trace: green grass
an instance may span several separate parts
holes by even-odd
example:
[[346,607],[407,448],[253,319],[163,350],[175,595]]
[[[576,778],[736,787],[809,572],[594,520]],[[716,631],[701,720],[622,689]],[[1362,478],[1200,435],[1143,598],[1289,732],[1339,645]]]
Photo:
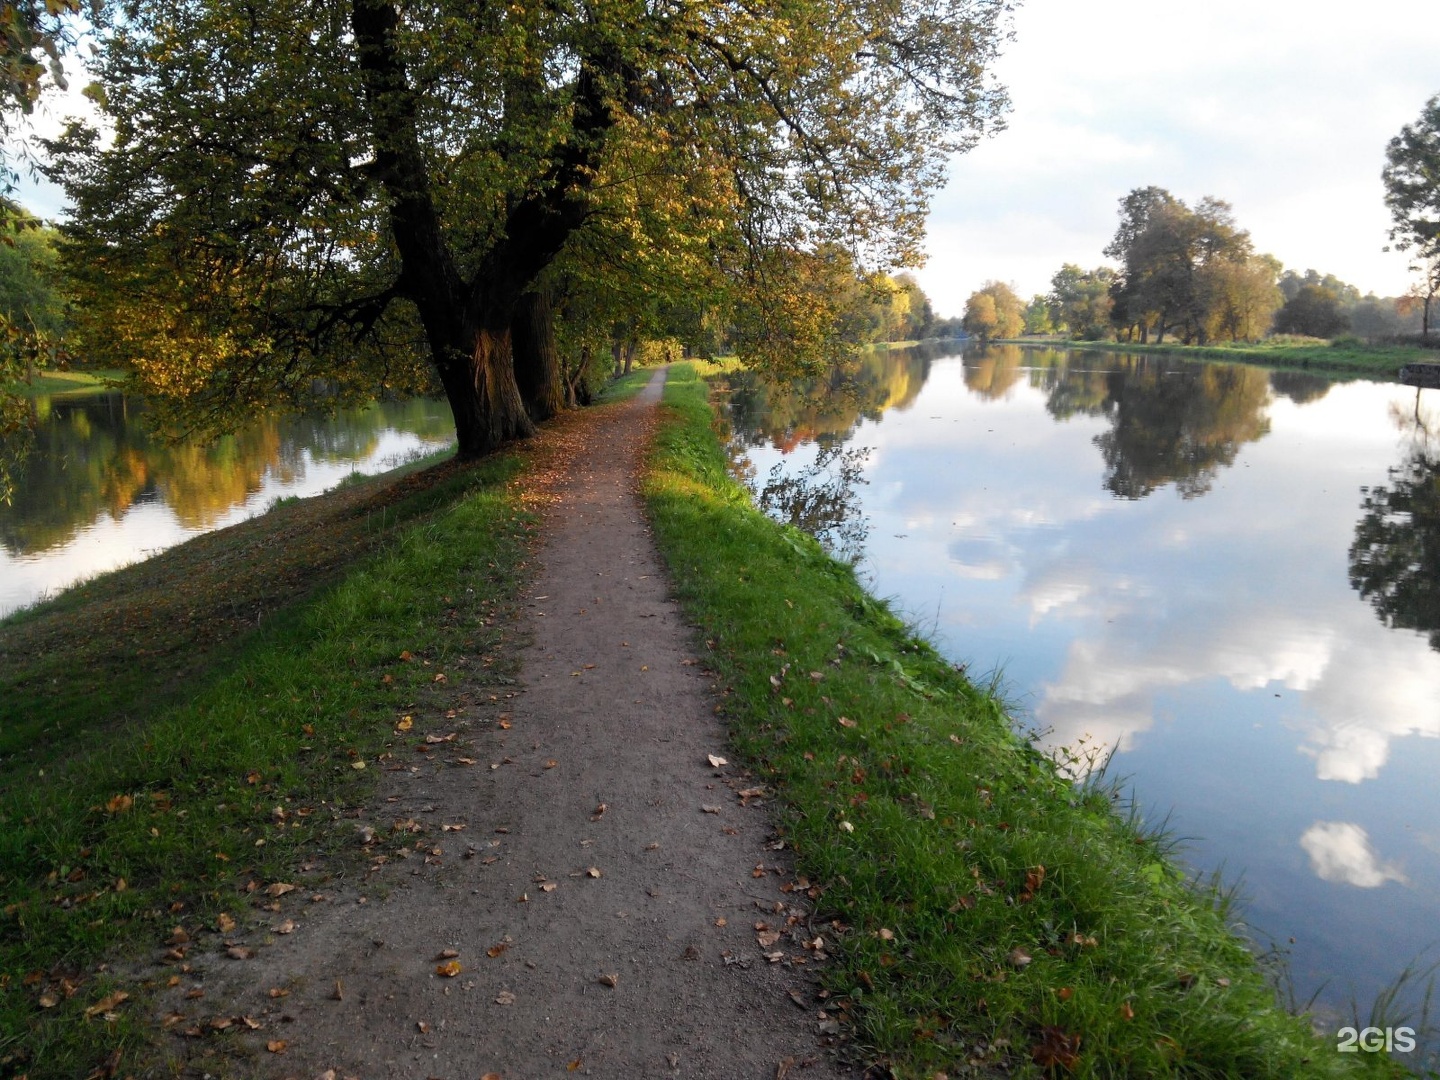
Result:
[[119,370],[98,370],[76,371],[45,370],[38,372],[33,380],[6,384],[2,389],[18,394],[23,397],[35,397],[49,395],[104,392],[112,389],[126,377],[126,373]]
[[[457,463],[300,502],[91,583],[0,623],[0,753],[0,1077],[83,1078],[119,1051],[121,1075],[151,1075],[165,1055],[163,1040],[146,1021],[145,994],[183,962],[154,966],[175,926],[213,927],[221,910],[242,915],[255,901],[246,889],[278,880],[319,885],[321,870],[297,877],[297,864],[354,844],[345,811],[366,799],[396,743],[395,720],[413,713],[416,737],[456,704],[436,674],[499,686],[512,677],[500,627],[524,569],[534,523],[522,506],[516,457],[498,456],[471,466]],[[86,1017],[85,1010],[121,984],[133,995],[112,1020]],[[242,604],[263,603],[260,627],[248,609],[231,619],[232,589]],[[146,957],[139,982],[116,980],[134,956]],[[202,656],[189,647],[208,633],[225,639]],[[300,581],[329,582],[316,594]]]
[[[1284,341],[1193,346],[1172,343],[1144,344],[1113,342],[1054,342],[1055,347],[1168,355],[1199,360],[1219,360],[1257,364],[1270,367],[1313,371],[1318,373],[1361,376],[1394,381],[1402,364],[1418,362],[1440,363],[1440,351],[1402,346],[1369,345],[1339,338],[1339,343],[1333,345],[1320,341]],[[1023,339],[1016,344],[1028,344]]]
[[785,835],[817,897],[816,931],[838,955],[826,977],[861,1046],[905,1078],[969,1074],[1096,1077],[1306,1077],[1404,1074],[1374,1055],[1345,1055],[1281,1008],[1251,953],[1233,930],[1225,896],[1188,881],[1161,838],[1145,834],[1115,809],[1113,791],[1070,784],[1047,759],[1018,737],[996,696],[972,684],[859,586],[851,569],[827,557],[812,538],[762,517],[727,471],[703,383],[689,365],[672,369],[666,412],[646,483],[648,504],[679,598],[705,638],[707,662],[729,683],[724,706],[737,752],[782,797]]

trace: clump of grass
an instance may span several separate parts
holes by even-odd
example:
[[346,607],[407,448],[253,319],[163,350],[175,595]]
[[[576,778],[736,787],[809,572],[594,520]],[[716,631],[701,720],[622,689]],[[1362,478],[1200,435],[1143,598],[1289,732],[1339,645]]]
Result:
[[1143,833],[1116,813],[1104,786],[1076,786],[1016,733],[996,696],[973,685],[859,585],[851,568],[826,556],[812,538],[763,517],[727,471],[703,385],[692,368],[678,367],[667,385],[668,420],[662,425],[646,485],[648,504],[679,598],[705,637],[708,661],[728,683],[724,706],[736,748],[783,798],[786,838],[818,900],[817,932],[840,957],[827,978],[860,1046],[903,1078],[997,1070],[1016,1076],[1299,1077],[1400,1074],[1388,1059],[1341,1054],[1281,1008],[1244,942],[1229,928],[1225,894],[1199,887],[1171,860],[1164,837]]
[[[73,711],[46,709],[52,658],[6,653],[6,676],[39,715],[21,716],[13,696],[4,696],[8,750],[0,778],[0,1075],[43,1080],[86,1076],[119,1051],[122,1075],[145,1074],[159,1051],[144,1020],[144,984],[127,986],[134,999],[109,1022],[84,1015],[117,985],[101,965],[118,953],[152,949],[158,955],[173,927],[213,926],[218,912],[249,903],[246,886],[294,878],[295,865],[350,838],[343,812],[365,800],[402,710],[420,727],[452,704],[435,673],[498,684],[510,678],[499,625],[520,581],[533,523],[520,502],[517,459],[505,455],[473,465],[456,464],[370,492],[371,503],[345,499],[359,488],[284,508],[242,528],[259,550],[289,534],[272,519],[332,505],[382,531],[378,542],[359,543],[365,531],[333,533],[352,542],[334,556],[348,573],[312,597],[276,580],[265,623],[188,669],[184,692],[146,700],[144,678],[163,678],[181,642],[168,640],[159,663],[131,654],[143,677],[106,682],[106,671],[76,664],[73,650],[63,677],[76,685]],[[82,622],[98,595],[126,604],[136,618],[161,597],[144,584],[165,568],[135,567],[128,585],[97,581],[94,591],[56,601]],[[176,549],[175,564],[215,580],[191,581],[190,603],[213,599],[235,582],[231,563]],[[48,626],[52,641],[80,648],[55,621],[53,604],[0,627],[6,638]],[[56,744],[28,755],[15,745],[11,720],[23,721],[30,738]],[[214,554],[228,550],[222,537],[191,542]],[[107,698],[123,720],[102,714]],[[227,626],[222,612],[204,625]]]

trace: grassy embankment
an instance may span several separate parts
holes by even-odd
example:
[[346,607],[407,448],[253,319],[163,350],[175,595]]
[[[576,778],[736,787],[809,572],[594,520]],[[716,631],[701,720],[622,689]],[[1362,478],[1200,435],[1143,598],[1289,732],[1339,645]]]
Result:
[[[335,493],[282,505],[264,516],[85,584],[0,624],[0,1077],[59,1078],[148,1075],[165,1053],[164,1039],[144,1022],[146,990],[180,976],[187,947],[174,928],[194,937],[230,912],[243,926],[268,899],[259,888],[278,880],[317,889],[348,864],[327,856],[351,830],[342,817],[364,802],[392,754],[409,760],[417,740],[450,709],[465,708],[436,677],[446,673],[499,688],[512,677],[500,618],[524,572],[532,522],[524,507],[517,457],[499,456],[475,465],[446,464],[407,476],[347,485]],[[192,1055],[223,1052],[225,1035],[206,1026],[201,1040],[185,1040]],[[122,981],[116,974],[135,956],[146,958],[140,975]],[[413,714],[414,736],[395,737],[396,720]],[[436,767],[456,767],[453,754],[432,754]]]
[[0,388],[24,397],[34,397],[64,394],[97,393],[115,388],[125,377],[125,372],[118,370],[98,370],[72,370],[68,371],[44,370],[38,372],[33,380],[9,383]]
[[1021,339],[1006,342],[1021,345],[1044,345],[1059,348],[1112,351],[1165,355],[1200,361],[1214,360],[1252,364],[1285,369],[1304,370],[1333,375],[1346,375],[1394,381],[1401,365],[1420,362],[1440,363],[1440,351],[1404,346],[1371,345],[1342,338],[1334,345],[1319,341],[1280,341],[1199,346],[1171,343],[1155,344],[1073,341],[1058,339]]
[[1188,882],[1160,838],[1145,835],[1117,813],[1107,790],[1075,787],[1016,735],[997,698],[971,684],[858,585],[851,569],[828,558],[810,537],[762,517],[726,470],[703,383],[689,367],[673,369],[646,496],[680,599],[707,639],[709,661],[731,686],[724,706],[737,748],[782,797],[786,832],[803,872],[820,887],[818,933],[832,940],[831,918],[846,925],[828,980],[860,1041],[905,1078],[995,1066],[1007,1075],[1273,1077],[1388,1075],[1398,1067],[1373,1055],[1345,1055],[1279,1007],[1255,960],[1229,928],[1225,900]]

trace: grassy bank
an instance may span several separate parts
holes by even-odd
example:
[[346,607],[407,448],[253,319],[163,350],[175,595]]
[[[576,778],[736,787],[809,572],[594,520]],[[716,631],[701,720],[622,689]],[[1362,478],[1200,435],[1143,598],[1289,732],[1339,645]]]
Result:
[[1336,375],[1348,375],[1394,381],[1402,364],[1418,362],[1440,363],[1440,351],[1402,346],[1278,342],[1244,343],[1197,346],[1172,343],[1152,344],[1016,339],[1009,344],[1029,345],[1042,344],[1050,347],[1168,355],[1183,359],[1229,361]]
[[62,394],[97,393],[109,391],[125,378],[125,372],[118,370],[74,370],[70,371],[44,370],[37,373],[33,380],[4,384],[3,390],[25,397],[33,397]]
[[[194,541],[0,623],[0,1077],[59,1078],[161,1074],[162,1037],[144,1022],[146,992],[185,971],[186,938],[252,917],[276,881],[317,889],[347,865],[335,852],[354,848],[350,813],[367,798],[391,754],[469,703],[453,696],[442,677],[501,688],[514,676],[500,627],[524,567],[533,523],[525,511],[514,457],[500,456],[476,465],[449,463],[407,476],[348,485],[333,494],[282,505],[266,516]],[[192,1052],[213,1054],[225,1036],[211,1032]],[[144,959],[138,979],[117,976],[136,955]],[[401,717],[413,716],[414,738],[396,732]],[[435,754],[435,767],[464,767],[449,754]]]
[[974,686],[861,589],[850,569],[826,557],[811,538],[763,518],[727,472],[703,384],[692,368],[678,367],[667,389],[668,418],[660,434],[646,488],[655,527],[681,600],[707,640],[707,660],[731,687],[724,706],[738,751],[783,800],[786,837],[818,899],[816,931],[839,955],[828,976],[836,1008],[851,1020],[858,1040],[902,1077],[960,1075],[1316,1077],[1399,1074],[1394,1064],[1373,1055],[1345,1055],[1280,1008],[1251,954],[1229,928],[1225,899],[1189,884],[1160,839],[1137,832],[1116,810],[1108,790],[1076,788],[1018,737],[994,696]]

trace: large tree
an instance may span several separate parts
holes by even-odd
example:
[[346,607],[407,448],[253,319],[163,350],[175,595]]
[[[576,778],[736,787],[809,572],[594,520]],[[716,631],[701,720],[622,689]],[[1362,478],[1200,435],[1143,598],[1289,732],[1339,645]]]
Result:
[[962,324],[966,332],[979,337],[986,343],[994,338],[1010,338],[1019,335],[1024,328],[1025,305],[1009,284],[990,280],[968,298]]
[[612,1],[518,5],[459,0],[327,0],[307,5],[261,0],[200,0],[188,5],[127,4],[110,25],[97,74],[114,143],[79,125],[54,146],[55,170],[74,200],[72,263],[87,287],[98,347],[109,346],[134,365],[148,388],[182,404],[185,417],[218,419],[266,402],[301,399],[317,377],[342,386],[415,381],[428,363],[454,410],[461,455],[474,455],[531,428],[520,386],[553,385],[552,375],[515,372],[544,361],[511,345],[522,302],[589,232],[627,236],[636,250],[700,250],[751,305],[739,324],[764,343],[787,318],[806,326],[807,311],[791,260],[839,244],[872,268],[915,260],[929,198],[951,153],[969,148],[1003,111],[1004,95],[986,74],[1007,31],[1008,0],[773,0],[757,4]]
[[1422,337],[1428,337],[1432,304],[1440,289],[1440,93],[1428,99],[1416,123],[1404,126],[1388,145],[1382,177],[1386,190],[1385,201],[1394,221],[1389,235],[1395,247],[1412,255],[1412,268],[1419,276],[1418,294],[1422,305]]
[[1152,330],[1158,343],[1171,331],[1188,343],[1204,343],[1213,336],[1256,337],[1264,322],[1256,313],[1268,302],[1267,314],[1274,309],[1273,277],[1278,267],[1267,257],[1254,255],[1248,233],[1237,226],[1229,203],[1210,197],[1202,198],[1193,209],[1161,188],[1136,189],[1120,201],[1120,226],[1104,253],[1124,263],[1119,279],[1111,289],[1113,320],[1118,329],[1147,341]]

